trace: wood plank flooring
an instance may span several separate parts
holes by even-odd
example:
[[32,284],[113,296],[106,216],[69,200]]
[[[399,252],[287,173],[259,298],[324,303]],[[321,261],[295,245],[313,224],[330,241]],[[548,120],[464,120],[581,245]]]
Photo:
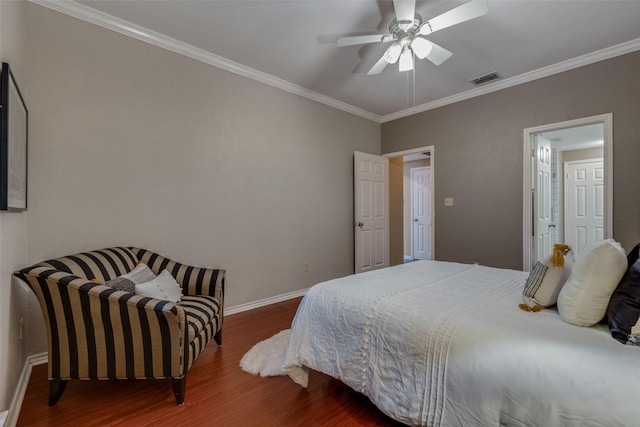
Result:
[[219,349],[213,340],[188,373],[185,404],[179,408],[176,404],[168,380],[71,381],[55,407],[48,407],[47,365],[34,366],[16,426],[244,426],[401,426],[380,412],[365,396],[355,392],[341,382],[318,372],[311,371],[308,390],[293,383],[288,377],[261,377],[250,375],[239,368],[239,360],[255,344],[290,326],[300,299],[294,299],[230,316],[225,319],[223,339],[224,346]]

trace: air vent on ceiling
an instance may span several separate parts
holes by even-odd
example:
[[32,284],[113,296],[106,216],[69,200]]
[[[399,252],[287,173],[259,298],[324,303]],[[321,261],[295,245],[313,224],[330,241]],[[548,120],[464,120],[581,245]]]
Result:
[[497,72],[493,72],[488,74],[475,78],[469,81],[477,85],[481,85],[501,78],[501,77]]

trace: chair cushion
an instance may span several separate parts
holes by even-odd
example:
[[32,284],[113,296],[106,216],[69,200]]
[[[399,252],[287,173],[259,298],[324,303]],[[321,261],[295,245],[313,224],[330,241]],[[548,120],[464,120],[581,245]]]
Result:
[[190,343],[205,327],[219,312],[220,307],[218,302],[215,298],[210,296],[199,295],[197,296],[183,296],[178,304],[185,310],[187,323],[188,338]]

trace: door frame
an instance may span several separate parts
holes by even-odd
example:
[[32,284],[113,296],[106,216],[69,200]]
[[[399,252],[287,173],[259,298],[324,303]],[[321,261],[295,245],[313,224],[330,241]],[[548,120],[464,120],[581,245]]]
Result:
[[436,259],[435,236],[436,219],[435,208],[435,190],[436,186],[435,181],[435,148],[432,144],[431,146],[426,146],[390,153],[382,154],[383,157],[391,158],[402,157],[406,155],[423,153],[428,152],[430,153],[430,164],[432,176],[431,207],[432,230],[431,237],[431,246],[432,254],[431,259]]
[[609,238],[613,236],[613,113],[604,114],[523,129],[523,250],[523,270],[528,272],[531,268],[531,262],[533,223],[533,193],[535,186],[532,175],[533,171],[533,152],[535,145],[535,135],[545,132],[599,123],[603,124],[603,148],[605,172],[604,181],[604,200],[605,206],[604,237]]

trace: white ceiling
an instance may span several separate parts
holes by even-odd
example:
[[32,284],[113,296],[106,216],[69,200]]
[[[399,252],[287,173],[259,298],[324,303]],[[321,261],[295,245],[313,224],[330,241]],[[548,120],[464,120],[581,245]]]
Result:
[[544,132],[540,134],[551,141],[553,147],[563,150],[570,150],[586,148],[602,147],[604,144],[604,127],[602,123],[593,124],[580,126]]
[[[438,67],[425,60],[418,61],[415,73],[415,104],[413,98],[411,72],[400,72],[390,64],[381,75],[369,76],[365,73],[380,57],[388,45],[383,43],[336,48],[337,37],[386,32],[394,14],[391,0],[235,0],[231,1],[151,0],[87,0],[77,1],[31,0],[38,3],[125,33],[176,51],[189,51],[190,55],[225,68],[318,100],[375,120],[384,121],[443,104],[624,53],[640,50],[640,0],[489,0],[489,14],[429,35],[430,40],[453,52],[453,56]],[[418,1],[416,11],[426,20],[463,3],[458,0],[450,1]],[[492,72],[498,72],[504,79],[477,88],[468,80]]]

